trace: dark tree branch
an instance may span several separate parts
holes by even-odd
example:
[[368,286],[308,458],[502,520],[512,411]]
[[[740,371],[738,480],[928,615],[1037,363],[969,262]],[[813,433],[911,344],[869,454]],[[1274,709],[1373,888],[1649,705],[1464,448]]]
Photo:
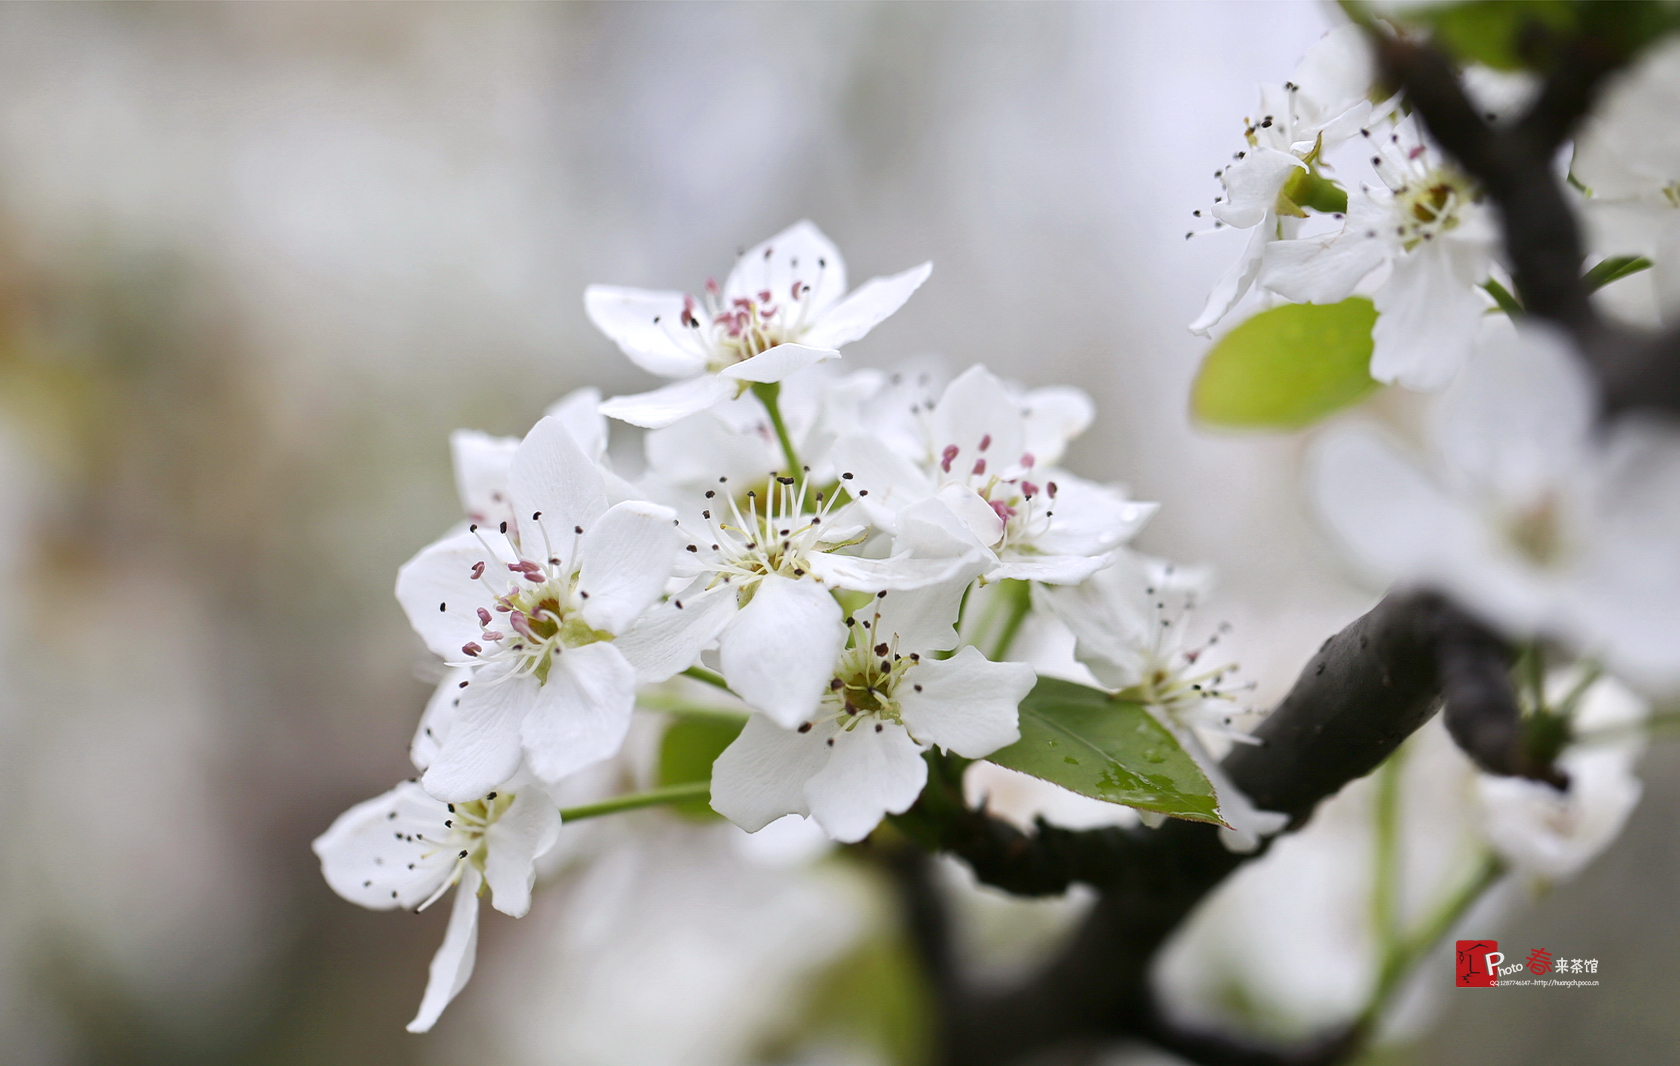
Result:
[[[1011,1063],[1052,1044],[1171,1030],[1157,1017],[1146,988],[1147,964],[1164,940],[1212,888],[1251,857],[1225,849],[1215,827],[1175,819],[1157,829],[1066,830],[1040,822],[1032,836],[962,804],[959,761],[937,761],[923,798],[893,824],[925,846],[951,851],[968,862],[982,881],[1021,895],[1053,894],[1077,880],[1096,887],[1102,894],[1069,946],[1033,981],[1000,995],[960,998],[966,1015],[946,1027],[944,1062],[971,1066]],[[1374,769],[1437,709],[1446,675],[1468,654],[1456,646],[1468,633],[1481,640],[1485,631],[1436,594],[1393,595],[1325,643],[1277,709],[1255,733],[1261,745],[1238,747],[1223,765],[1234,783],[1263,808],[1289,814],[1292,829],[1304,824],[1318,803]],[[1303,1050],[1265,1052],[1241,1047],[1228,1062],[1313,1063]],[[1183,1040],[1211,1047],[1212,1036],[1180,1034]]]

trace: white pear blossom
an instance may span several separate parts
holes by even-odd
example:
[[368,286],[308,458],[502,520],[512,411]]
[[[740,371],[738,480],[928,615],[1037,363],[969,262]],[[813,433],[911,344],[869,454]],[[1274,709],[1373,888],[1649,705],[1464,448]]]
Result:
[[836,497],[812,486],[810,480],[782,476],[770,481],[762,498],[755,487],[736,499],[726,478],[704,494],[694,521],[681,524],[688,550],[677,571],[692,583],[652,613],[642,631],[627,638],[627,646],[644,668],[669,675],[688,666],[700,649],[716,637],[720,670],[740,698],[790,727],[812,714],[847,636],[842,610],[833,593],[843,590],[872,593],[957,583],[951,604],[980,568],[979,553],[935,523],[908,518],[893,554],[880,559],[841,552],[868,539],[871,532],[855,505],[836,506]]
[[[449,439],[457,489],[464,512],[472,523],[492,527],[503,521],[518,524],[508,493],[508,475],[521,438],[493,436],[476,430],[460,429],[452,432]],[[600,413],[601,393],[594,386],[575,390],[548,407],[545,414],[558,419],[586,457],[598,464],[604,464],[608,438],[606,420]],[[609,494],[628,499],[632,493],[603,466],[602,475],[612,483]]]
[[1274,292],[1296,302],[1335,303],[1347,298],[1368,275],[1386,264],[1390,270],[1371,295],[1379,316],[1373,331],[1372,378],[1422,391],[1443,388],[1467,361],[1479,321],[1492,302],[1479,288],[1488,278],[1499,234],[1478,190],[1422,138],[1415,116],[1408,116],[1387,133],[1365,129],[1373,167],[1383,184],[1351,190],[1344,226],[1331,234],[1278,241],[1266,249],[1259,283]]
[[683,293],[591,285],[584,294],[588,317],[637,365],[656,375],[680,380],[652,392],[610,399],[601,407],[604,414],[645,427],[662,427],[740,395],[755,383],[775,383],[802,368],[839,356],[838,348],[862,337],[897,310],[932,272],[930,262],[892,276],[874,278],[848,295],[845,265],[836,246],[809,221],[801,221],[744,253],[721,288],[709,281],[700,299]]
[[1437,407],[1430,434],[1434,462],[1427,471],[1384,435],[1364,426],[1342,426],[1321,440],[1312,461],[1311,481],[1318,510],[1353,559],[1379,578],[1414,586],[1435,586],[1513,638],[1551,637],[1565,640],[1630,681],[1661,689],[1680,684],[1680,434],[1665,426],[1626,418],[1604,428],[1594,424],[1596,397],[1586,371],[1562,336],[1536,325],[1519,333],[1501,320],[1487,322],[1482,350]]
[[1223,226],[1254,230],[1239,260],[1216,285],[1199,317],[1189,326],[1193,332],[1206,335],[1251,289],[1268,243],[1293,236],[1305,212],[1286,192],[1292,183],[1318,178],[1325,150],[1347,140],[1373,120],[1373,106],[1368,97],[1373,79],[1370,51],[1359,28],[1351,25],[1331,30],[1305,54],[1289,83],[1261,86],[1261,119],[1247,121],[1244,135],[1247,146],[1217,174],[1225,191],[1211,211]]
[[1639,64],[1615,82],[1576,139],[1570,174],[1589,191],[1584,216],[1593,249],[1605,255],[1641,255],[1653,260],[1652,275],[1663,310],[1671,312],[1680,305],[1680,134],[1671,118],[1680,108],[1680,42],[1672,40],[1654,46]]
[[1644,701],[1615,680],[1605,677],[1587,689],[1571,719],[1571,732],[1578,741],[1565,749],[1556,762],[1570,778],[1567,791],[1524,778],[1478,775],[1477,788],[1487,839],[1499,855],[1513,867],[1546,880],[1561,880],[1574,875],[1614,841],[1641,796],[1641,785],[1632,768],[1645,745],[1640,730],[1648,709]]
[[1065,389],[1046,395],[1042,414],[1023,412],[1023,400],[984,367],[976,365],[950,383],[932,409],[920,412],[923,443],[915,456],[895,453],[880,437],[860,434],[842,438],[835,446],[835,464],[854,476],[843,482],[879,527],[897,532],[906,514],[927,517],[926,501],[938,501],[957,519],[950,527],[985,555],[987,580],[1015,579],[1074,584],[1103,566],[1110,552],[1138,531],[1157,508],[1155,504],[1128,500],[1121,491],[1089,482],[1042,463],[1028,442],[1058,458],[1070,435],[1085,427],[1081,396]]
[[679,547],[673,511],[632,500],[608,507],[604,480],[559,419],[551,416],[539,422],[518,448],[508,473],[509,498],[517,518],[493,529],[477,526],[426,547],[398,572],[397,597],[426,645],[452,665],[473,667],[472,678],[461,683],[456,718],[424,776],[425,788],[446,801],[480,796],[513,776],[523,754],[538,777],[549,783],[615,754],[629,724],[637,670],[614,644],[660,596]]
[[1220,814],[1228,827],[1221,836],[1233,850],[1252,851],[1262,836],[1278,831],[1288,820],[1280,814],[1258,810],[1225,775],[1204,737],[1251,744],[1254,740],[1234,720],[1246,713],[1236,702],[1236,695],[1251,688],[1229,682],[1237,667],[1210,655],[1221,635],[1216,631],[1203,644],[1188,644],[1189,616],[1210,582],[1205,570],[1182,568],[1123,549],[1110,564],[1079,585],[1034,587],[1034,600],[1060,618],[1076,636],[1075,654],[1101,685],[1116,690],[1132,690],[1173,734],[1215,786]]
[[981,758],[1019,739],[1018,705],[1037,681],[1032,667],[1022,663],[988,661],[970,644],[943,661],[924,653],[954,644],[955,599],[949,588],[880,595],[866,616],[861,611],[848,618],[849,645],[829,662],[829,679],[818,705],[791,729],[766,715],[753,714],[742,733],[713,765],[712,806],[742,828],[752,832],[790,813],[813,817],[833,839],[850,842],[864,838],[886,813],[901,813],[917,800],[927,778],[922,752],[932,744],[970,758]]
[[480,890],[488,886],[493,907],[517,919],[529,910],[537,860],[554,845],[559,835],[561,816],[543,789],[528,776],[468,802],[450,803],[434,798],[416,783],[406,782],[343,813],[313,844],[327,882],[341,897],[367,908],[424,910],[453,887],[458,888],[444,940],[431,964],[429,980],[418,1013],[407,1027],[410,1032],[427,1032],[471,976],[475,961]]

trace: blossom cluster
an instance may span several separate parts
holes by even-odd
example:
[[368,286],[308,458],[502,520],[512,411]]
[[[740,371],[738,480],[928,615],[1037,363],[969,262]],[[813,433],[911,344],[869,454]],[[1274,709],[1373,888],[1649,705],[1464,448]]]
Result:
[[[1241,258],[1217,284],[1191,330],[1205,334],[1244,302],[1334,304],[1359,294],[1375,305],[1368,374],[1377,381],[1431,394],[1421,419],[1352,417],[1329,425],[1307,447],[1305,481],[1313,508],[1353,568],[1374,586],[1438,590],[1520,649],[1528,676],[1518,684],[1527,735],[1550,752],[1568,787],[1478,774],[1473,792],[1480,844],[1505,867],[1545,881],[1573,875],[1615,838],[1641,794],[1633,766],[1642,750],[1647,697],[1666,698],[1680,690],[1680,428],[1652,416],[1606,416],[1591,367],[1572,339],[1528,314],[1510,293],[1497,219],[1482,190],[1431,142],[1418,117],[1379,93],[1364,29],[1349,25],[1323,36],[1283,86],[1262,88],[1260,118],[1245,120],[1245,147],[1216,174],[1222,188],[1211,209],[1215,227],[1250,230]],[[1583,281],[1590,290],[1648,269],[1654,300],[1600,295],[1606,310],[1659,321],[1673,309],[1680,159],[1670,135],[1680,74],[1680,46],[1655,47],[1583,126],[1569,153],[1568,187],[1591,247]],[[1496,125],[1533,97],[1534,83],[1473,68],[1465,74],[1465,91]]]
[[[848,290],[842,255],[816,227],[804,221],[745,251],[723,285],[708,281],[700,296],[591,285],[583,301],[590,320],[642,369],[677,380],[651,392],[605,400],[588,388],[563,398],[519,440],[460,430],[450,439],[464,520],[400,568],[395,593],[416,632],[448,671],[423,716],[411,753],[420,777],[349,810],[314,844],[332,888],[364,907],[422,909],[456,887],[453,915],[413,1031],[427,1030],[472,973],[479,894],[516,918],[529,909],[537,862],[563,832],[555,795],[569,779],[620,754],[638,704],[652,692],[707,682],[743,711],[744,727],[714,763],[708,792],[712,808],[749,833],[789,815],[811,818],[832,840],[855,843],[916,801],[927,782],[929,749],[979,760],[1019,740],[1018,707],[1039,678],[1033,663],[1013,658],[1007,634],[977,647],[963,609],[1012,583],[1010,635],[1033,610],[1065,621],[1096,680],[1111,689],[1136,688],[1211,770],[1195,729],[1229,732],[1231,698],[1174,629],[1182,586],[1170,568],[1125,547],[1156,510],[1118,488],[1084,479],[1060,465],[1068,445],[1093,419],[1091,400],[1071,387],[1020,388],[975,365],[941,386],[928,376],[837,370],[838,351],[895,312],[930,275],[928,264]],[[625,477],[607,454],[609,417],[642,427],[643,470]],[[1252,835],[1281,825],[1227,790],[1220,798],[1232,831]]]

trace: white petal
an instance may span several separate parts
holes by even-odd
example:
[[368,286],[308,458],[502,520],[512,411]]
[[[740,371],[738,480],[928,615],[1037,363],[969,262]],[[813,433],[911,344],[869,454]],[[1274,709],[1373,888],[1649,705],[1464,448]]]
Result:
[[475,611],[494,602],[495,590],[473,576],[475,564],[483,563],[482,573],[497,581],[506,564],[486,550],[482,541],[471,533],[462,533],[429,545],[399,569],[395,592],[413,627],[433,653],[448,660],[460,660],[464,643],[481,640],[482,628]]
[[719,372],[720,378],[746,382],[763,383],[778,382],[798,371],[828,360],[839,358],[841,353],[832,349],[797,343],[783,343],[738,363],[729,365]]
[[464,511],[473,522],[487,524],[503,520],[510,511],[508,496],[508,473],[519,444],[518,438],[496,437],[473,430],[455,430],[449,436],[457,491]]
[[1054,476],[1059,490],[1050,507],[1053,512],[1048,528],[1033,541],[1033,547],[1046,554],[1098,554],[1128,541],[1146,524],[1159,508],[1157,503],[1130,500],[1119,490],[1059,472]]
[[478,890],[482,879],[475,867],[467,866],[458,885],[445,937],[430,965],[428,984],[417,1015],[406,1027],[410,1033],[429,1032],[443,1011],[470,979],[475,964],[478,927]]
[[762,436],[735,428],[719,417],[719,410],[715,409],[682,419],[666,427],[648,431],[643,437],[643,447],[649,471],[665,481],[676,485],[712,482],[721,475],[734,482],[751,482],[764,478],[775,463]]
[[1065,386],[1054,386],[1032,390],[1021,401],[1024,434],[1023,445],[1024,451],[1033,455],[1037,464],[1042,466],[1056,463],[1064,453],[1067,443],[1084,432],[1094,420],[1095,408],[1089,395],[1081,389]]
[[967,529],[977,543],[988,548],[996,546],[1002,538],[1005,526],[1004,521],[985,499],[967,485],[953,482],[943,486],[934,497],[936,501],[946,507]]
[[1226,224],[1238,228],[1246,228],[1261,224],[1271,212],[1284,185],[1296,170],[1306,170],[1305,164],[1291,153],[1271,148],[1250,148],[1242,159],[1223,167],[1222,178],[1226,191],[1224,199],[1213,206],[1212,214]]
[[604,415],[647,428],[658,428],[667,426],[681,419],[708,409],[736,395],[737,383],[712,374],[707,373],[644,393],[615,397],[602,403],[600,409]]
[[681,539],[674,525],[675,511],[655,504],[631,501],[612,506],[594,525],[587,528],[578,550],[582,562],[577,589],[586,594],[581,614],[592,628],[616,634],[628,629],[638,616],[659,598],[681,547]]
[[977,570],[973,556],[925,558],[902,554],[883,559],[874,559],[825,553],[808,556],[807,563],[811,574],[827,585],[837,588],[868,592],[915,589],[950,580],[965,570]]
[[704,577],[687,589],[647,612],[630,629],[615,640],[614,645],[634,668],[639,683],[656,683],[667,679],[695,664],[700,652],[715,639],[735,614],[736,589],[724,584],[707,591]]
[[601,391],[591,385],[571,391],[546,409],[545,415],[556,417],[562,422],[586,456],[598,463],[604,455],[608,444],[608,426],[599,409],[602,401]]
[[584,297],[586,312],[592,323],[616,343],[628,358],[649,372],[664,377],[686,377],[704,370],[706,360],[701,346],[692,329],[683,326],[681,320],[686,298],[682,292],[653,291],[592,284],[586,289]]
[[538,682],[532,677],[508,677],[513,667],[501,663],[479,670],[465,689],[459,689],[460,702],[455,707],[455,718],[448,736],[421,779],[426,790],[443,801],[458,802],[477,799],[510,779],[518,771],[521,753],[521,731],[524,720],[538,702]]
[[[572,530],[579,525],[587,530],[607,509],[606,491],[599,468],[582,450],[559,417],[549,416],[537,422],[522,443],[510,469],[510,489],[521,523],[529,524],[529,516],[540,512],[542,526],[549,531],[552,547],[571,543]],[[547,552],[543,545],[522,543],[523,555],[540,558]]]
[[1265,250],[1260,284],[1292,301],[1321,304],[1335,303],[1347,298],[1364,278],[1394,253],[1385,235],[1387,207],[1357,195],[1350,202],[1351,213],[1342,230],[1332,234],[1272,242]]
[[1448,384],[1468,359],[1477,328],[1488,304],[1470,284],[1458,277],[1450,262],[1451,252],[1440,243],[1421,247],[1395,261],[1389,278],[1373,296],[1379,316],[1373,331],[1374,349],[1369,372],[1376,380],[1422,391],[1436,390]]
[[508,809],[491,825],[485,835],[486,847],[484,877],[492,892],[492,905],[498,910],[516,918],[524,916],[529,910],[535,878],[535,860],[548,851],[558,839],[561,823],[560,813],[544,789],[529,779],[520,787]]
[[880,640],[895,641],[900,654],[950,649],[958,644],[958,635],[955,626],[963,596],[978,573],[978,561],[969,564],[955,578],[910,591],[890,591],[873,603],[875,615],[874,631]]
[[1527,506],[1552,487],[1577,479],[1596,415],[1596,390],[1585,367],[1563,335],[1538,324],[1518,332],[1507,320],[1493,319],[1484,325],[1476,356],[1443,397],[1432,426],[1436,447],[1466,480],[1494,497],[1487,502]]
[[1277,237],[1277,222],[1274,215],[1269,214],[1252,231],[1240,256],[1214,286],[1202,311],[1187,327],[1194,334],[1205,335],[1228,314],[1249,290],[1260,271],[1267,245]]
[[1093,555],[1041,555],[1004,553],[998,564],[987,573],[988,580],[1018,580],[1039,582],[1049,584],[1078,584],[1110,563],[1109,554]]
[[[797,304],[806,321],[813,321],[847,292],[847,276],[844,261],[837,247],[810,221],[802,220],[748,250],[742,255],[726,280],[723,290],[725,300],[741,297],[757,300],[761,293],[768,293],[771,303],[793,313]],[[793,301],[793,285],[799,283],[801,294],[798,301]]]
[[885,813],[902,813],[914,803],[925,785],[927,769],[920,750],[900,725],[865,721],[850,731],[841,730],[829,739],[834,742],[828,762],[806,783],[805,792],[811,814],[833,839],[854,843],[871,833]]
[[995,469],[1017,463],[1024,450],[1024,428],[1019,403],[1003,383],[981,364],[966,371],[947,386],[928,422],[931,445],[937,457],[942,458],[949,445],[957,448],[951,467],[952,472],[965,472],[973,467],[977,459],[985,458]]
[[894,692],[906,725],[916,739],[970,758],[981,758],[1019,740],[1018,704],[1034,687],[1038,677],[1031,666],[1017,662],[989,662],[973,645],[965,645],[950,660],[925,659],[910,668]]
[[786,814],[809,815],[804,793],[804,784],[828,762],[829,750],[825,742],[836,731],[833,722],[826,722],[802,734],[777,725],[761,715],[752,715],[742,731],[713,764],[711,784],[711,807],[747,832],[755,832]]
[[346,900],[371,909],[415,908],[441,887],[454,868],[454,853],[442,854],[431,841],[448,832],[443,823],[449,816],[446,804],[430,796],[415,783],[404,782],[388,792],[358,804],[339,816],[328,830],[313,842],[312,848],[321,861],[323,876],[331,888]]
[[1371,50],[1360,27],[1350,24],[1331,30],[1309,49],[1297,66],[1291,79],[1300,93],[1319,115],[1335,114],[1354,106],[1368,96],[1374,76]]
[[814,582],[771,575],[762,579],[750,603],[737,614],[720,634],[720,666],[731,687],[741,698],[782,726],[793,728],[813,715],[846,638],[841,608],[830,593]]
[[835,349],[863,337],[882,321],[897,311],[931,274],[931,262],[890,276],[873,278],[826,311],[800,338],[803,342],[814,347]]
[[460,682],[471,680],[473,669],[457,667],[449,669],[429,700],[410,744],[411,761],[417,770],[425,771],[437,755],[452,728],[463,687]]
[[1078,584],[1038,584],[1031,589],[1035,607],[1048,608],[1076,635],[1076,659],[1087,666],[1102,685],[1118,690],[1139,683],[1155,639],[1143,590],[1151,586],[1141,560],[1131,551],[1117,551],[1113,563]]
[[[837,440],[830,453],[834,468],[841,473],[853,475],[843,479],[843,484],[851,495],[862,500],[866,509],[880,522],[890,523],[895,512],[917,501],[931,497],[937,488],[913,461],[894,452],[881,440],[873,436],[851,435]],[[859,497],[859,492],[866,492],[867,496]]]
[[611,643],[601,642],[563,650],[554,660],[535,706],[523,721],[522,736],[530,768],[544,783],[553,783],[578,770],[609,759],[619,751],[630,724],[635,696],[635,671]]

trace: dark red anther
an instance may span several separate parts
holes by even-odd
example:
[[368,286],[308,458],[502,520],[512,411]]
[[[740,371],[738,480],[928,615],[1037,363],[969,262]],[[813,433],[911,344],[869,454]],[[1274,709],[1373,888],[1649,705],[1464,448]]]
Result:
[[483,651],[482,646],[474,642],[469,641],[463,645],[462,649],[465,654],[470,657],[476,657]]
[[985,474],[987,466],[987,460],[983,457],[976,460],[971,473],[976,476]]
[[484,561],[479,561],[472,566],[472,578],[476,580],[482,577],[486,565]]
[[958,454],[959,448],[954,444],[946,446],[942,453],[941,470],[947,473],[950,473],[952,463]]
[[988,449],[992,441],[990,433],[983,435],[978,445],[978,450],[983,452]]

